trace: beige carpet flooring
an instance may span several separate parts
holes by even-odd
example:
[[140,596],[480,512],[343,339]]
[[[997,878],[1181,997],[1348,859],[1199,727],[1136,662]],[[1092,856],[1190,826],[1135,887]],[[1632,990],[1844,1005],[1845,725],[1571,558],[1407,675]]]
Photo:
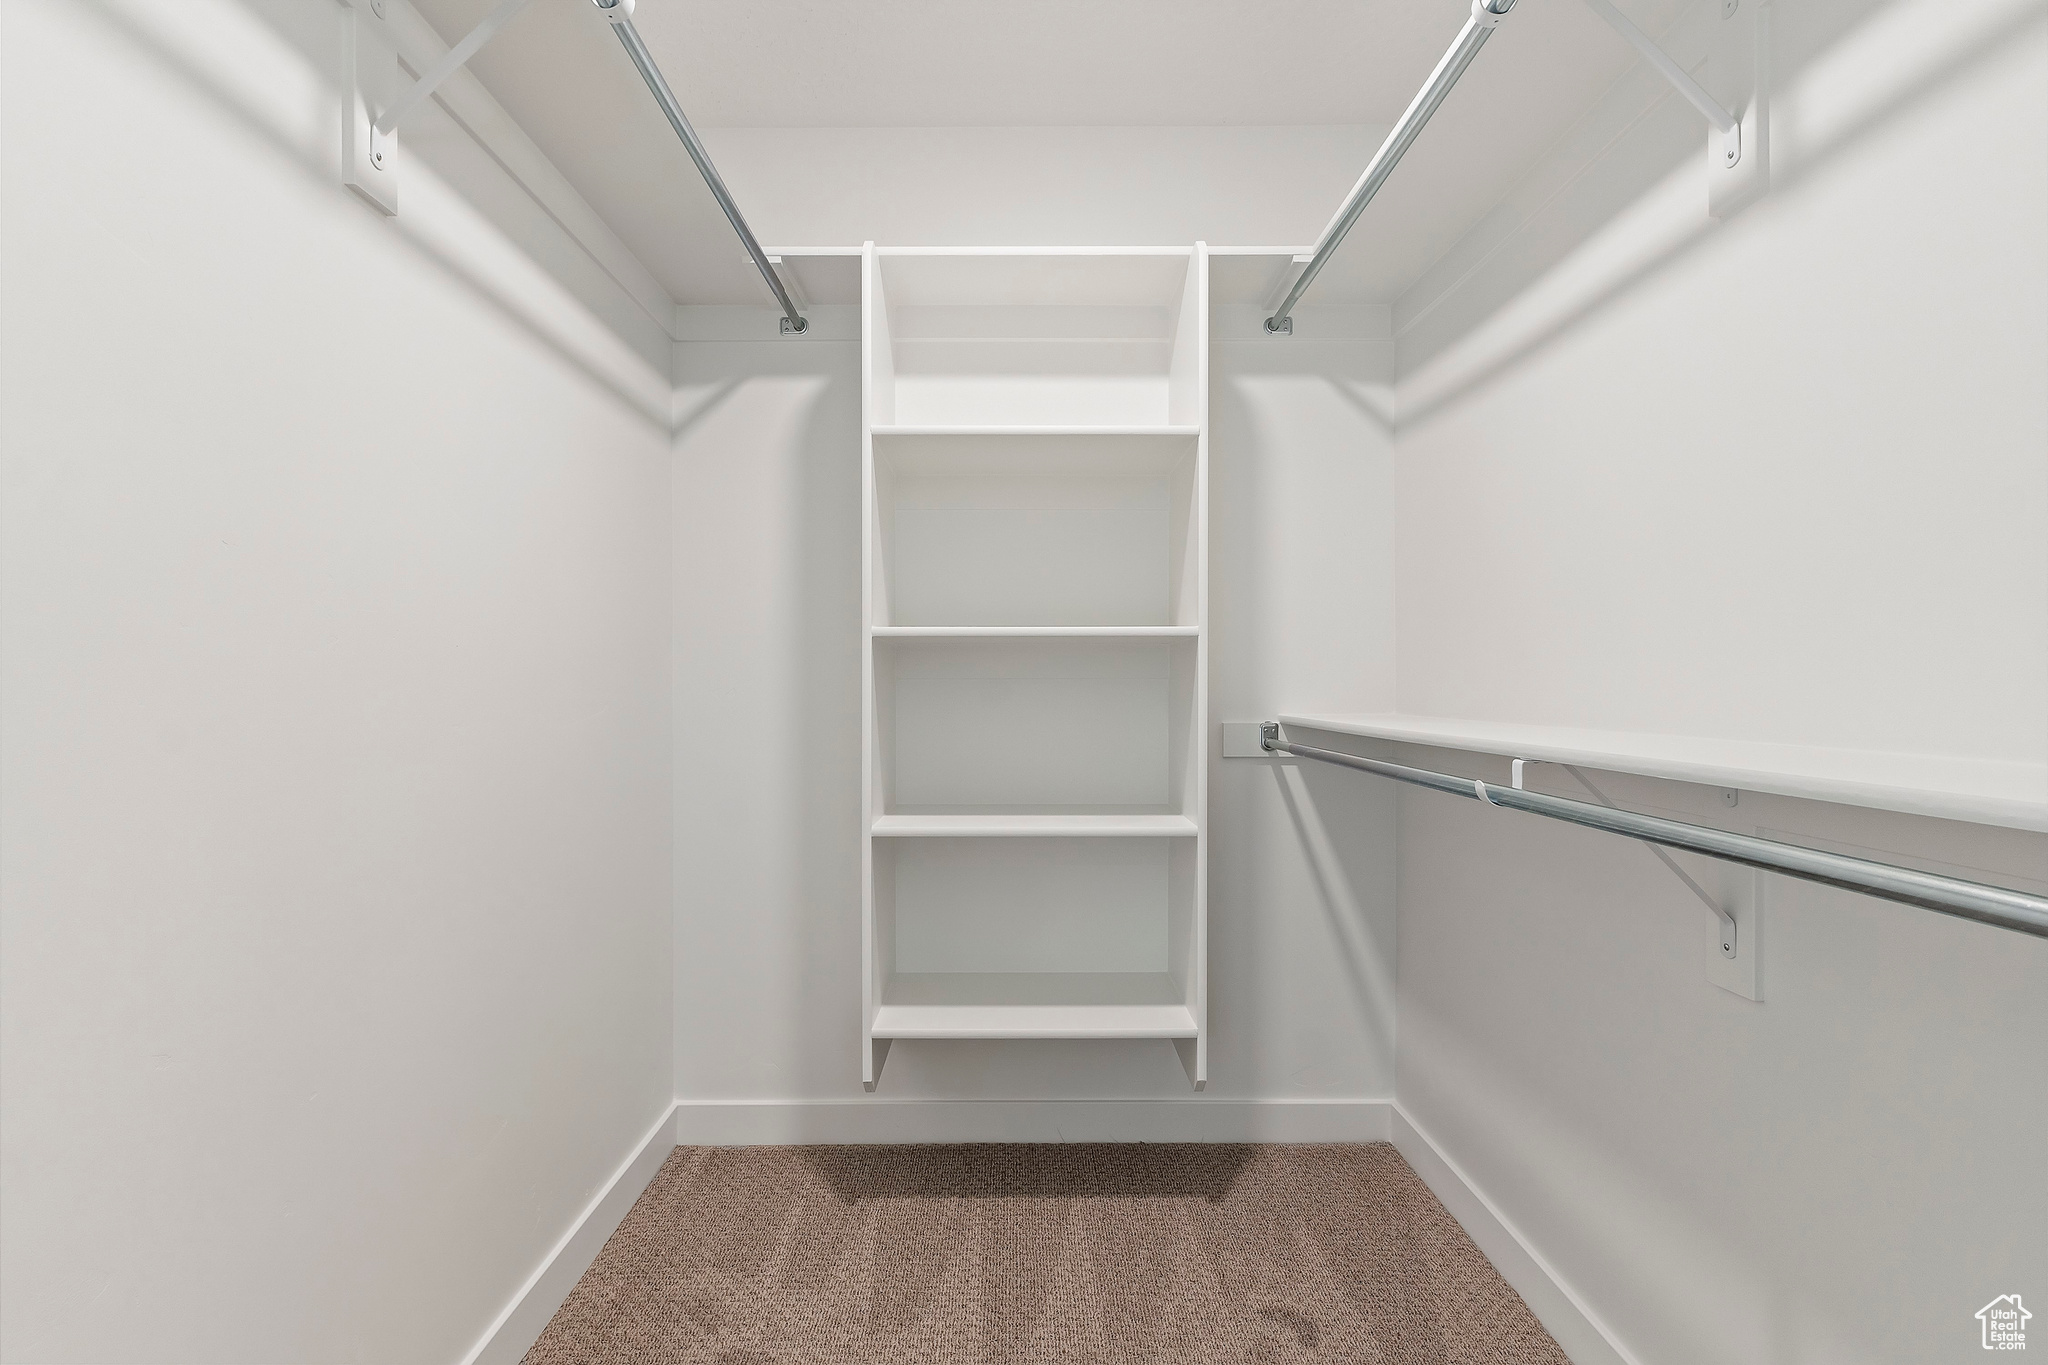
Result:
[[1566,1357],[1392,1146],[1039,1144],[777,1148],[677,1148],[526,1357],[526,1365],[853,1365],[970,1365],[1053,1362],[1081,1365],[1343,1362],[1395,1365],[1566,1365]]

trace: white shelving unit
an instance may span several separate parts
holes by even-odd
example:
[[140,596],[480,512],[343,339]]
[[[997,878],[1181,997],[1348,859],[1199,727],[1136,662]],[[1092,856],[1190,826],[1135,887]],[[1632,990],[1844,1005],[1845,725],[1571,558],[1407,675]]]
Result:
[[1206,1085],[1207,442],[1208,254],[1206,248],[1010,252],[876,249],[863,249],[864,710],[863,1084],[874,1089],[893,1039],[1171,1039],[1196,1090]]

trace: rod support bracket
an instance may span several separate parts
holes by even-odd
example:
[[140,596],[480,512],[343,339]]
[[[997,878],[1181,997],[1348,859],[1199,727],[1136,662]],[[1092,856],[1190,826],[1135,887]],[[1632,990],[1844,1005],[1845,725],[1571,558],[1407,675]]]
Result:
[[380,111],[389,107],[401,88],[396,42],[382,0],[350,0],[344,31],[343,78],[341,93],[341,177],[343,184],[379,212],[389,217],[398,213],[395,133],[380,133],[375,125]]
[[787,336],[800,335],[807,333],[809,325],[808,320],[800,316],[795,318],[784,316],[779,319],[779,334]]
[[1264,329],[1268,335],[1284,335],[1291,336],[1293,332],[1293,318],[1289,317],[1268,317],[1264,323]]
[[1516,0],[1471,0],[1471,18],[1473,22],[1487,29],[1495,28],[1512,8]]
[[[1733,914],[1679,865],[1665,849],[1645,839],[1643,845],[1714,914],[1719,928],[1717,937],[1721,957],[1734,960],[1738,955],[1738,924]],[[1558,763],[1602,805],[1611,809],[1621,809],[1576,766],[1568,763]],[[1528,764],[1546,761],[1516,758],[1511,761],[1512,785],[1517,790],[1524,790],[1525,769]]]
[[1278,721],[1268,721],[1260,723],[1260,734],[1261,748],[1268,752],[1274,752],[1280,738]]
[[467,35],[431,62],[412,61],[419,74],[409,85],[398,81],[397,40],[390,27],[387,0],[346,0],[352,11],[347,41],[342,146],[343,182],[386,215],[397,213],[396,184],[400,124],[516,16],[531,0],[501,0]]

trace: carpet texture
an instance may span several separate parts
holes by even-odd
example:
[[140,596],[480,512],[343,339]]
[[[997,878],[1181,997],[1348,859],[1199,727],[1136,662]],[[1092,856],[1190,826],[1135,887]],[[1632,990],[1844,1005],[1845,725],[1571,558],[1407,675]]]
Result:
[[1140,1365],[1349,1362],[1371,1365],[1569,1365],[1531,1313],[1391,1146],[1059,1144],[676,1149],[525,1358],[525,1365],[914,1365]]

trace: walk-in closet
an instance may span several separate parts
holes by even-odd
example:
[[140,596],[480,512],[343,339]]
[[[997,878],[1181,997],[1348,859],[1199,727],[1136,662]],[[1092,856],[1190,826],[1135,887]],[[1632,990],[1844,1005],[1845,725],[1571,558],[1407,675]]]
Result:
[[1068,0],[1009,8],[903,0],[0,0],[0,1365],[1936,1365],[2048,1347],[2048,53],[2048,0]]

